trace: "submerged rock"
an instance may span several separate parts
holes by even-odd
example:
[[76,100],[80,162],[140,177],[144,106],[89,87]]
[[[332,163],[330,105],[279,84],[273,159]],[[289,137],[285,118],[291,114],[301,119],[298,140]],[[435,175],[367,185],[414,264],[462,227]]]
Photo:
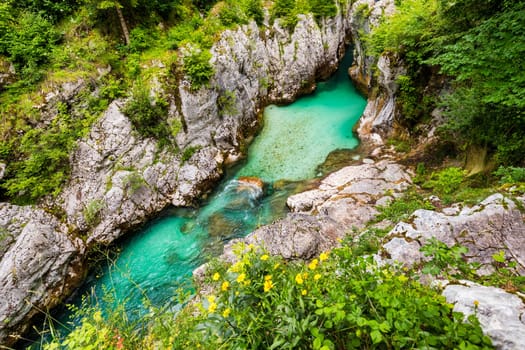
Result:
[[257,177],[253,177],[243,176],[237,179],[239,183],[239,190],[242,191],[246,186],[251,187],[257,188],[258,189],[262,192],[264,188],[264,184],[263,180]]

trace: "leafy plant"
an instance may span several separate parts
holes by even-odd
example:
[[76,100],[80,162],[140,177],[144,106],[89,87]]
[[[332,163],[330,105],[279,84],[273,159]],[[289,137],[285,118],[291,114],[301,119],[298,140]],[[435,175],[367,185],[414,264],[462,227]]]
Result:
[[201,146],[190,146],[185,148],[181,155],[181,159],[182,163],[184,163],[191,159],[192,156],[202,148]]
[[213,68],[210,62],[212,56],[209,50],[196,49],[192,51],[189,55],[185,56],[183,62],[183,71],[187,76],[190,80],[192,89],[198,89],[203,86],[206,86],[215,73]]
[[459,189],[460,186],[464,180],[465,176],[465,171],[460,168],[456,167],[449,167],[431,175],[429,180],[425,183],[423,185],[424,188],[430,188],[434,190],[439,195],[446,194],[444,195],[450,194]]
[[141,327],[124,316],[122,308],[112,308],[105,313],[96,308],[82,307],[83,317],[81,325],[63,339],[55,339],[46,349],[56,349],[62,346],[97,344],[107,348],[140,348],[144,349],[165,348],[187,349],[191,348],[256,349],[354,349],[417,348],[429,346],[440,348],[488,349],[491,345],[489,338],[484,336],[475,317],[469,317],[469,323],[463,323],[464,315],[452,311],[452,307],[437,291],[422,285],[394,267],[378,266],[370,259],[356,257],[348,247],[321,254],[309,262],[288,262],[279,257],[271,256],[252,245],[239,244],[233,249],[239,260],[233,264],[211,264],[205,281],[213,290],[212,294],[201,295],[198,301],[187,305],[176,317],[168,311],[152,308],[143,319],[149,323]]
[[422,246],[420,250],[424,253],[425,256],[430,257],[430,261],[426,262],[423,267],[422,272],[435,276],[439,275],[448,278],[473,278],[475,275],[475,270],[479,265],[466,263],[463,256],[468,252],[468,248],[457,244],[450,247],[445,244],[434,237],[432,237],[426,244]]
[[152,137],[160,141],[162,145],[171,144],[171,131],[166,121],[168,113],[168,103],[163,99],[158,97],[154,99],[150,97],[148,90],[142,87],[137,87],[133,92],[132,98],[126,103],[122,110],[125,115],[129,118],[133,125],[140,134],[145,137]]
[[378,209],[380,213],[379,214],[374,221],[388,220],[394,223],[405,220],[417,209],[422,209],[433,210],[434,208],[431,203],[414,190],[408,190],[403,197],[394,199],[388,206],[379,206]]
[[86,222],[89,226],[93,226],[97,224],[99,222],[100,218],[99,214],[100,214],[101,209],[103,208],[105,204],[103,200],[99,199],[95,199],[88,203],[88,205],[84,208],[83,213],[84,218]]
[[510,184],[514,184],[525,183],[525,168],[519,167],[505,167],[501,166],[493,173],[500,178],[500,183],[505,184],[505,183]]

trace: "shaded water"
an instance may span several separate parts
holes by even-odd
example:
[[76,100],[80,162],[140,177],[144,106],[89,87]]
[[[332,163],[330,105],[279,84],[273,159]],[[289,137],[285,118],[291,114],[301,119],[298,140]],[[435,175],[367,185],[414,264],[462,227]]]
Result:
[[[193,270],[208,259],[221,253],[223,244],[234,237],[241,237],[254,230],[259,225],[266,224],[286,215],[285,201],[290,194],[303,188],[301,180],[311,179],[317,176],[316,169],[325,159],[329,153],[337,149],[350,149],[357,146],[358,141],[352,133],[352,128],[362,113],[366,102],[358,93],[347,76],[347,69],[351,62],[351,55],[347,54],[339,70],[329,81],[319,83],[315,92],[283,107],[271,105],[264,110],[264,128],[250,147],[247,162],[229,175],[210,198],[198,209],[188,209],[174,208],[167,210],[158,218],[149,223],[121,244],[121,252],[113,264],[84,287],[100,295],[105,288],[114,289],[117,302],[126,301],[128,310],[141,310],[145,296],[154,305],[160,306],[170,302],[181,284],[189,281]],[[266,185],[264,191],[238,180],[240,176],[255,176],[263,179]]]

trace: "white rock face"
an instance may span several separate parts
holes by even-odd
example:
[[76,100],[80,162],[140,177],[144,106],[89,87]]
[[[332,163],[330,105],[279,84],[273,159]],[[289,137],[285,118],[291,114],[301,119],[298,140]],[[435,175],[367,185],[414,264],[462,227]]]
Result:
[[472,208],[465,207],[461,211],[444,209],[440,212],[420,209],[414,212],[409,223],[399,222],[386,238],[386,242],[383,246],[385,251],[392,260],[400,262],[409,266],[424,260],[424,256],[419,250],[430,238],[434,237],[450,246],[457,244],[465,246],[470,250],[467,254],[469,261],[475,261],[483,264],[482,273],[490,273],[492,269],[493,255],[503,251],[507,258],[517,262],[517,268],[520,274],[525,274],[525,225],[522,214],[517,208],[515,203],[500,194],[494,194]]
[[354,227],[361,228],[379,213],[375,207],[377,202],[385,203],[397,196],[411,184],[411,177],[409,172],[402,166],[392,161],[383,160],[376,163],[367,162],[361,165],[351,166],[346,167],[328,176],[322,180],[318,188],[291,196],[287,201],[288,207],[294,212],[304,212],[312,214],[320,213],[328,216],[332,219],[345,225],[350,229]]
[[5,345],[12,344],[20,334],[28,328],[27,320],[42,310],[46,310],[58,304],[63,294],[70,293],[82,277],[80,267],[83,258],[84,246],[81,240],[70,238],[67,233],[67,227],[52,216],[39,209],[16,206],[0,202],[0,294],[2,298],[0,305],[0,342]]
[[464,285],[448,285],[443,292],[443,294],[449,303],[454,303],[454,311],[461,312],[467,316],[475,314],[478,319],[485,334],[490,337],[496,349],[515,350],[525,349],[525,306],[522,300],[518,296],[506,292],[498,288],[482,286],[468,281],[464,281]]
[[[358,0],[352,6],[351,27],[355,45],[354,57],[355,63],[349,70],[349,74],[363,92],[369,93],[369,99],[357,130],[360,139],[379,144],[383,143],[382,136],[386,136],[391,132],[395,115],[395,97],[398,87],[396,80],[400,75],[406,74],[406,70],[394,55],[383,54],[377,62],[374,57],[369,56],[362,41],[361,35],[370,33],[373,27],[377,25],[382,17],[390,15],[395,11],[394,0]],[[372,80],[372,70],[377,67],[379,74],[377,81]],[[375,84],[378,88],[375,93],[370,94],[371,90]]]

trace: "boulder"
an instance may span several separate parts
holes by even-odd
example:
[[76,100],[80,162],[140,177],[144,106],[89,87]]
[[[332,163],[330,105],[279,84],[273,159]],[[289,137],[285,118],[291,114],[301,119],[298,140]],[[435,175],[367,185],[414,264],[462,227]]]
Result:
[[479,320],[484,333],[490,337],[496,349],[515,350],[525,349],[525,305],[522,300],[516,295],[506,292],[500,288],[482,286],[465,280],[462,285],[451,284],[446,287],[443,292],[448,302],[454,304],[454,311],[460,312],[468,316],[474,314]]
[[418,263],[426,259],[418,249],[434,237],[450,246],[457,244],[465,246],[469,249],[467,255],[468,261],[481,263],[482,267],[478,272],[484,274],[493,272],[493,255],[503,252],[507,259],[517,262],[517,271],[521,274],[525,274],[525,223],[522,214],[513,201],[500,194],[493,194],[476,206],[462,208],[459,212],[457,206],[445,208],[440,212],[420,209],[413,213],[409,223],[399,222],[386,237],[383,251],[391,260],[400,262],[408,266]]
[[397,196],[411,184],[411,176],[409,171],[404,167],[392,161],[386,160],[375,162],[368,159],[362,164],[349,166],[333,173],[321,180],[318,188],[291,196],[287,200],[288,207],[294,212],[301,212],[327,215],[332,219],[345,225],[349,228],[355,227],[360,228],[364,227],[366,223],[377,215],[376,203],[387,203],[393,197]]
[[268,251],[271,255],[279,255],[288,260],[308,260],[337,245],[339,238],[343,237],[345,228],[335,221],[326,216],[315,216],[299,213],[291,213],[284,218],[272,224],[263,226],[242,239],[233,240],[225,246],[222,258],[228,261],[235,261],[236,259],[232,251],[232,247],[240,241],[262,247]]

